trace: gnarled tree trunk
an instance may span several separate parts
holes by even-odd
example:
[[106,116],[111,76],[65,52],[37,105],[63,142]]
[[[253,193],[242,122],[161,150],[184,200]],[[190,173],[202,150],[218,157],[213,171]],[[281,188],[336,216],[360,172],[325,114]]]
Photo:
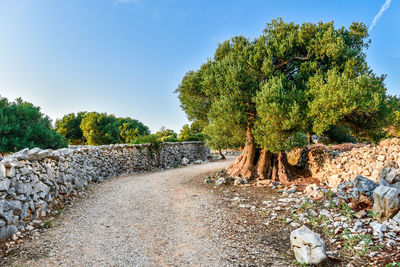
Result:
[[255,164],[257,157],[257,146],[254,141],[254,138],[251,132],[250,128],[248,128],[246,134],[246,141],[245,146],[238,158],[231,163],[227,168],[227,172],[231,177],[240,176],[247,179],[252,178],[256,176],[256,169]]
[[227,172],[231,177],[240,176],[247,179],[254,178],[258,178],[258,180],[271,179],[274,181],[279,181],[283,183],[289,183],[299,176],[295,167],[289,164],[287,157],[286,152],[282,151],[278,154],[271,153],[265,148],[260,150],[254,142],[254,138],[250,130],[248,128],[245,146],[240,156],[227,167]]
[[288,161],[286,152],[282,151],[278,154],[278,176],[280,181],[284,183],[289,183],[295,179],[299,176],[296,171],[297,171],[296,167],[291,165]]

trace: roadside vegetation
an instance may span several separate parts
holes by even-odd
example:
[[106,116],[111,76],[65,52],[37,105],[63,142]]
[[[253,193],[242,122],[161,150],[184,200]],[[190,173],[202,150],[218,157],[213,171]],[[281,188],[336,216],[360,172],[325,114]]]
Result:
[[124,118],[120,118],[111,114],[94,112],[86,112],[70,113],[56,120],[54,127],[49,117],[40,112],[40,108],[19,98],[13,102],[10,102],[5,98],[0,97],[0,152],[5,154],[15,152],[25,148],[29,148],[38,147],[44,149],[56,149],[66,147],[69,145],[101,145],[126,143],[131,144],[138,144],[149,143],[158,144],[164,142],[203,141],[205,137],[201,127],[195,123],[190,125],[184,125],[181,130],[179,135],[172,130],[163,127],[154,134],[151,134],[148,126],[137,120],[128,117]]

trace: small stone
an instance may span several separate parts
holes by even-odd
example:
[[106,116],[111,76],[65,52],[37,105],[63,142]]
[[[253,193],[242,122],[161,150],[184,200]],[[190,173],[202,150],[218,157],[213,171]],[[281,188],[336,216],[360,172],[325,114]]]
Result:
[[326,216],[326,217],[330,216],[330,212],[328,210],[324,209],[323,208],[320,212],[320,215]]
[[387,229],[386,225],[375,222],[372,222],[370,225],[373,230],[374,235],[377,236],[382,237],[383,235],[383,231],[384,233]]
[[318,213],[313,210],[314,209],[309,209],[308,211],[309,215],[315,218],[318,217]]
[[365,210],[362,210],[358,211],[355,215],[354,214],[355,218],[360,219],[366,216],[367,216],[367,211]]
[[220,179],[216,180],[215,185],[218,186],[223,185],[221,184],[226,184],[226,182],[227,182],[225,178],[218,178]]
[[291,227],[295,227],[293,228],[298,227],[301,225],[299,223],[295,222],[291,222],[291,225],[290,223]]

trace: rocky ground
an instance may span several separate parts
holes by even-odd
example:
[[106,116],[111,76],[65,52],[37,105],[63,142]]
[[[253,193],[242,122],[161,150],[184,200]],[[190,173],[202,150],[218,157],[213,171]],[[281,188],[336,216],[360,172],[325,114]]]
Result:
[[166,265],[235,266],[298,266],[290,242],[290,232],[304,225],[320,235],[325,242],[328,258],[319,266],[395,266],[400,260],[400,234],[391,228],[376,221],[372,211],[355,212],[346,204],[340,204],[340,200],[330,191],[319,190],[316,197],[312,188],[299,185],[287,187],[274,183],[249,183],[241,179],[228,179],[222,170],[231,159],[170,170],[122,177],[91,186],[84,197],[72,202],[70,206],[58,208],[57,215],[34,223],[43,228],[29,231],[24,237],[15,236],[3,246],[4,250],[0,262],[0,266],[88,266],[133,265],[147,266]]
[[[339,198],[330,190],[321,188],[315,185],[296,185],[285,187],[277,183],[266,181],[266,182],[248,184],[247,181],[239,178],[235,179],[227,178],[224,170],[210,175],[204,180],[210,190],[218,192],[223,195],[228,207],[233,210],[244,210],[237,213],[241,216],[245,214],[246,222],[243,226],[255,235],[264,239],[264,243],[274,246],[277,252],[286,260],[294,258],[290,243],[290,232],[304,225],[321,236],[325,243],[328,259],[319,265],[324,266],[400,266],[400,232],[392,227],[378,222],[374,213],[368,209],[361,209],[357,212],[350,208],[351,203],[347,204]],[[295,260],[291,263],[296,265]]]

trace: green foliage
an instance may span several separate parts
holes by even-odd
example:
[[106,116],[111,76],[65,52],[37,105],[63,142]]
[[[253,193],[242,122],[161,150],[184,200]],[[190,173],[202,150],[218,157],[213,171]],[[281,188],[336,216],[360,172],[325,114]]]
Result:
[[145,144],[150,143],[155,144],[159,144],[161,143],[159,137],[157,135],[151,134],[150,135],[142,136],[138,136],[134,141],[133,139],[132,144]]
[[66,147],[67,143],[64,137],[63,137],[52,128],[51,121],[48,117],[41,113],[39,108],[28,102],[25,102],[19,98],[14,102],[10,102],[5,98],[0,98],[0,152],[14,152],[26,148],[39,147],[43,149],[57,149],[62,147]]
[[384,126],[385,119],[388,115],[390,111],[387,107],[386,102],[386,89],[383,83],[383,77],[376,77],[368,72],[363,73],[358,75],[353,71],[354,65],[348,64],[341,73],[335,68],[325,73],[319,73],[310,78],[309,82],[310,88],[310,92],[315,99],[309,103],[310,110],[310,114],[314,119],[314,130],[317,134],[322,135],[324,131],[327,131],[331,125],[344,125],[350,128],[353,134],[357,136],[362,140],[371,141],[375,141],[380,135]]
[[177,142],[178,140],[177,135],[173,130],[162,127],[155,135],[159,138],[160,142]]
[[189,125],[187,124],[183,125],[178,137],[178,140],[182,142],[185,141],[203,141],[205,140],[205,136],[203,132],[202,134],[202,128],[198,121],[196,121]]
[[129,118],[120,118],[118,119],[120,126],[119,125],[120,136],[122,140],[122,142],[126,143],[130,143],[134,140],[140,135],[147,135],[151,134],[149,128],[142,123],[137,120],[133,119]]
[[83,118],[81,123],[81,127],[83,134],[87,141],[87,145],[99,145],[120,143],[120,129],[119,131],[120,124],[118,120],[115,116],[106,114],[107,113],[87,112]]
[[388,131],[390,136],[399,137],[400,137],[400,100],[398,97],[394,96],[390,96],[388,99],[388,105],[389,109],[393,111],[388,118],[388,125],[389,123]]
[[70,144],[72,144],[76,145],[84,143],[84,138],[83,133],[80,127],[82,119],[86,113],[87,112],[78,112],[77,114],[73,113],[68,114],[59,119],[56,120],[56,131],[62,135],[67,139]]
[[150,134],[149,128],[137,120],[129,118],[117,118],[113,115],[108,115],[107,113],[87,112],[78,112],[76,115],[73,113],[65,115],[63,118],[56,121],[56,130],[68,140],[70,144],[84,144],[86,140],[88,145],[99,145],[121,143],[130,143],[140,135],[146,135]]
[[334,144],[351,143],[355,143],[357,140],[351,134],[350,128],[345,126],[331,126],[328,130],[324,132],[323,136],[327,138],[329,144]]
[[254,134],[257,143],[267,148],[270,152],[278,153],[281,151],[287,151],[293,149],[291,141],[299,132],[299,129],[304,129],[305,119],[305,115],[301,108],[303,106],[301,102],[304,101],[304,92],[301,90],[296,90],[296,86],[282,76],[280,77],[272,77],[257,94],[255,100],[256,102],[258,118],[255,124]]
[[[364,51],[369,45],[367,26],[361,23],[354,23],[347,27],[335,28],[333,22],[307,23],[300,25],[292,23],[285,23],[281,18],[268,23],[262,35],[252,41],[238,35],[220,44],[215,52],[214,57],[202,65],[199,70],[187,72],[176,91],[182,107],[190,120],[204,123],[204,132],[208,138],[207,142],[214,148],[224,148],[242,146],[246,138],[245,132],[249,129],[260,147],[265,147],[272,152],[288,150],[300,144],[304,144],[304,133],[332,134],[333,139],[347,137],[345,131],[336,136],[332,132],[335,128],[348,131],[360,141],[376,141],[384,136],[383,128],[387,126],[394,106],[392,98],[386,95],[383,76],[377,77],[368,66]],[[400,126],[400,111],[397,119]]]

